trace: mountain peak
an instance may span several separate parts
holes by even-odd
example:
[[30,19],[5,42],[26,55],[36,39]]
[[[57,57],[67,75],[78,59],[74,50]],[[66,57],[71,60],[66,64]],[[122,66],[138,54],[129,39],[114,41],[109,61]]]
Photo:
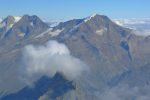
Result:
[[7,33],[12,27],[15,23],[15,18],[12,16],[7,16],[5,19],[0,22],[0,30],[2,30],[0,36],[2,39],[5,35],[5,33]]
[[43,32],[49,28],[49,26],[45,23],[38,17],[35,15],[32,16],[28,15],[24,15],[18,22],[13,25],[13,27],[11,27],[11,30],[5,34],[5,37],[9,37],[10,39],[10,37],[16,41],[18,40],[16,39],[22,38],[26,36],[34,36]]
[[40,20],[41,19],[37,16],[35,15],[29,16],[31,15],[24,15],[22,18],[22,19],[30,21]]
[[14,24],[15,20],[13,16],[8,16],[1,22],[3,23],[7,24],[5,25]]
[[13,24],[18,22],[21,18],[20,16],[12,16],[11,15],[7,16],[3,21],[2,18],[0,22],[2,23],[5,23],[7,25]]
[[95,19],[99,18],[97,19],[109,20],[109,18],[107,16],[98,14],[96,13],[95,13],[90,16],[84,19],[84,22],[88,22],[90,20]]
[[17,22],[23,17],[20,16],[14,16],[15,22]]
[[90,16],[93,17],[100,15],[97,13],[94,13]]

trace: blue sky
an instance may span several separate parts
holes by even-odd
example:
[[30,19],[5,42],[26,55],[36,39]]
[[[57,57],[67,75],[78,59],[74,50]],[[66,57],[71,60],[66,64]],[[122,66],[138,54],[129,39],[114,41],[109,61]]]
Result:
[[0,17],[5,17],[8,15],[21,16],[25,14],[36,15],[40,16],[41,18],[48,19],[63,19],[80,18],[88,16],[92,14],[93,13],[97,13],[106,15],[112,18],[150,18],[150,0],[0,0]]

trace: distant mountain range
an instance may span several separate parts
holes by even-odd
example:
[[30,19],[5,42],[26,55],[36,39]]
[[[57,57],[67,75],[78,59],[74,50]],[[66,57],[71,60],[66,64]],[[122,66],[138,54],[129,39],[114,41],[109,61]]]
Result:
[[[142,36],[135,34],[135,31],[129,26],[126,27],[126,22],[120,25],[121,21],[114,22],[105,15],[94,14],[94,15],[81,19],[75,19],[64,22],[62,22],[57,25],[51,26],[43,21],[37,16],[33,16],[25,15],[16,19],[15,17],[9,16],[3,20],[0,24],[0,89],[1,99],[4,100],[66,100],[148,100],[150,97],[150,36]],[[22,82],[20,78],[20,75],[25,72],[25,68],[19,66],[24,66],[22,62],[22,54],[24,47],[32,44],[39,50],[43,50],[45,43],[51,40],[54,40],[65,45],[70,51],[71,57],[75,57],[74,61],[78,63],[78,59],[85,63],[86,67],[88,67],[88,71],[83,71],[80,76],[74,79],[69,79],[62,71],[63,69],[59,70],[54,76],[50,77],[46,74],[38,79],[34,80],[33,87]],[[66,66],[71,63],[65,60]],[[39,54],[34,55],[41,56],[39,51]],[[32,47],[31,54],[34,50]],[[40,48],[39,45],[44,45]],[[53,67],[53,64],[48,66]],[[44,71],[44,68],[40,69]],[[66,56],[65,54],[64,60]]]

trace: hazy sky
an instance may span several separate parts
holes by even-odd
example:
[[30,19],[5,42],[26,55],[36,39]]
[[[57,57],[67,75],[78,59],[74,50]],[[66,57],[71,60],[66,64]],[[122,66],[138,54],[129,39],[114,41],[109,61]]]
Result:
[[90,15],[93,13],[105,14],[106,15],[112,18],[145,18],[149,17],[150,19],[150,0],[0,0],[0,17],[5,17],[8,15],[17,15],[21,16],[25,14],[29,14],[31,15],[35,14],[43,18],[48,19],[61,19],[80,18],[85,17]]

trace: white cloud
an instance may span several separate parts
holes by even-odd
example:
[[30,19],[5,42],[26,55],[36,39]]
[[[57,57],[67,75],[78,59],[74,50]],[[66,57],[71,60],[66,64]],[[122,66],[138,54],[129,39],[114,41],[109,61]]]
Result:
[[149,86],[146,86],[146,85],[142,87],[143,88],[137,86],[131,87],[128,85],[126,85],[122,84],[107,90],[103,93],[102,94],[100,98],[102,99],[100,100],[149,100],[150,96],[150,90]]
[[50,77],[52,77],[56,72],[60,72],[64,74],[67,78],[72,80],[73,79],[79,76],[82,72],[82,71],[86,70],[86,65],[81,61],[77,58],[76,58],[71,55],[70,56],[70,52],[66,45],[53,40],[54,41],[50,41],[44,45],[40,46],[29,45],[24,48],[23,53],[24,70],[24,74],[25,80],[31,81],[31,80],[39,78],[41,76],[46,75]]

